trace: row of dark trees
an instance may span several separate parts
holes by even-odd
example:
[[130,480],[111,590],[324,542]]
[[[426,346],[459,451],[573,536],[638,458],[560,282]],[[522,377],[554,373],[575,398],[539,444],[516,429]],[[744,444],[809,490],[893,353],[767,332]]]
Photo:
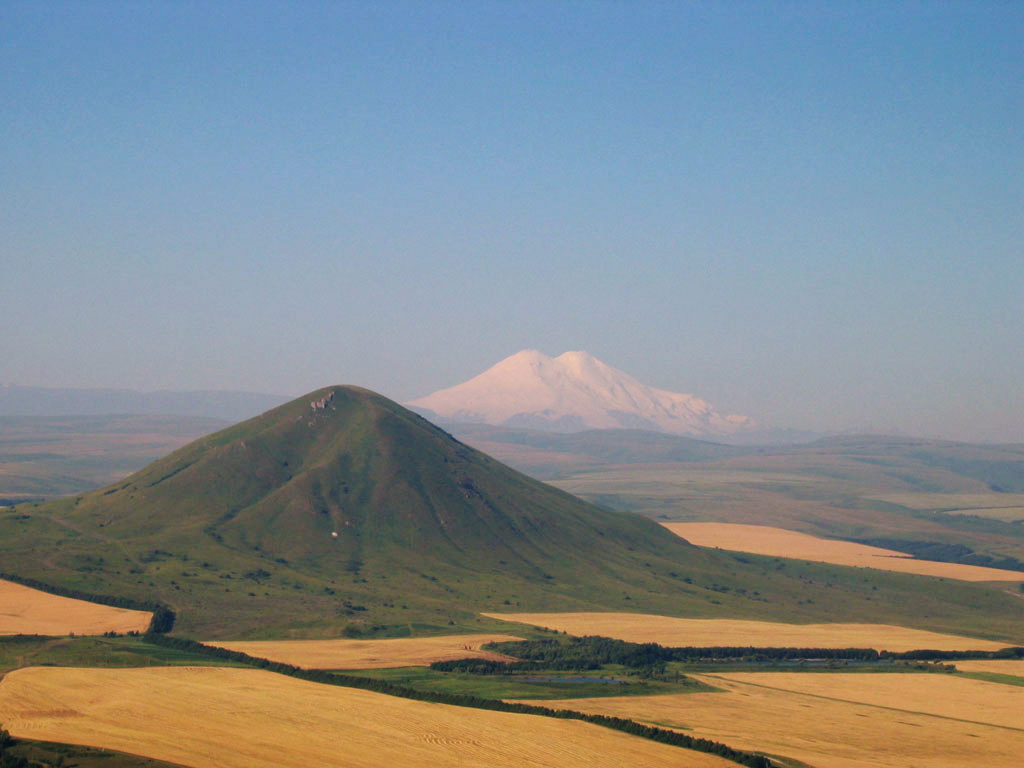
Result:
[[883,662],[894,661],[936,661],[966,659],[1005,659],[1024,658],[1024,647],[1010,647],[996,651],[945,651],[924,649],[901,652],[878,651],[870,648],[815,648],[728,646],[704,647],[667,647],[652,643],[639,644],[597,636],[587,636],[564,639],[545,639],[489,644],[487,649],[515,657],[520,661],[506,662],[470,658],[432,663],[431,668],[438,671],[486,675],[547,670],[562,671],[596,670],[606,665],[619,665],[634,669],[661,669],[668,662],[716,662],[835,661]]
[[766,757],[749,752],[734,749],[724,744],[691,736],[671,730],[644,725],[628,719],[589,714],[571,710],[559,710],[533,705],[516,703],[464,694],[420,690],[376,679],[343,674],[321,670],[308,670],[231,650],[210,646],[191,640],[159,634],[148,634],[144,637],[148,642],[165,647],[247,665],[313,682],[361,689],[403,698],[480,709],[584,721],[659,742],[716,755],[750,768],[773,768],[773,763]]
[[31,768],[31,765],[26,758],[12,754],[9,748],[15,744],[15,741],[6,730],[0,727],[0,768]]

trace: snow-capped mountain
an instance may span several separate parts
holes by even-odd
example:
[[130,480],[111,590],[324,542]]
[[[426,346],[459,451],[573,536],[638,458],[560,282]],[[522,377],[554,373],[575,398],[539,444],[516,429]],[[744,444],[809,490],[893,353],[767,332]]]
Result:
[[431,394],[408,403],[412,407],[442,420],[480,423],[567,432],[589,429],[637,428],[687,435],[727,435],[756,428],[756,422],[746,416],[721,414],[710,404],[692,395],[671,392],[644,385],[627,373],[609,366],[586,352],[570,351],[553,358],[535,350],[523,350],[503,360],[479,375],[463,383]]

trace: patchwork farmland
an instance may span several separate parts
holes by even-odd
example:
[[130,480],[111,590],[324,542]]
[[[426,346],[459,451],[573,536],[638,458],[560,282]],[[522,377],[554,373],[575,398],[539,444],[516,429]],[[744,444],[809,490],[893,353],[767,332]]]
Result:
[[791,760],[810,765],[834,768],[1017,768],[1024,750],[1024,717],[1021,688],[939,674],[828,674],[764,672],[698,675],[701,681],[719,688],[721,692],[662,696],[580,699],[546,702],[550,706],[635,719],[664,727],[685,729],[687,733],[764,751],[780,758],[784,766]]
[[358,690],[315,684],[259,670],[206,667],[127,669],[33,667],[10,672],[0,683],[0,704],[5,726],[16,737],[84,744],[134,753],[197,768],[305,768],[310,765],[373,768],[384,765],[433,768],[473,765],[518,768],[541,766],[615,768],[629,764],[669,768],[735,768],[735,764],[717,757],[640,739],[587,723],[426,703]]
[[367,640],[343,639],[276,641],[240,641],[236,642],[212,641],[211,645],[308,669],[365,669],[418,666],[426,666],[434,662],[453,659],[474,658],[489,660],[510,660],[508,656],[483,650],[481,646],[488,643],[522,640],[518,636],[495,634],[479,634]]

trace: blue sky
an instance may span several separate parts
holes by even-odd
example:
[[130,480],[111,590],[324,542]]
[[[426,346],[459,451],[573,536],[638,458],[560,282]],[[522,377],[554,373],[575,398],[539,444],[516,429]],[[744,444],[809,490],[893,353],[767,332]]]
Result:
[[973,439],[1024,441],[1024,161],[1022,126],[1024,12],[1017,3],[353,3],[8,3],[0,5],[0,303],[0,382],[57,386],[118,386],[145,389],[219,388],[297,394],[331,383],[357,383],[405,400],[463,380],[519,349],[584,349],[650,384],[699,396],[773,425],[821,430],[870,429]]

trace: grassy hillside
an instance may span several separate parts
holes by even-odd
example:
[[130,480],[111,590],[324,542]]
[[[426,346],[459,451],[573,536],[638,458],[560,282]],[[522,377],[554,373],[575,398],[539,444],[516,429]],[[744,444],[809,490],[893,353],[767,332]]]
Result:
[[478,618],[478,611],[616,610],[788,620],[872,620],[1015,640],[1024,614],[1024,601],[989,587],[720,553],[692,547],[648,519],[596,507],[517,472],[467,446],[391,401],[356,387],[335,387],[322,390],[190,444],[111,487],[52,502],[21,505],[0,515],[0,555],[8,572],[89,592],[161,600],[179,611],[179,632],[212,638],[375,633],[396,635],[435,630],[499,628],[497,621]]

